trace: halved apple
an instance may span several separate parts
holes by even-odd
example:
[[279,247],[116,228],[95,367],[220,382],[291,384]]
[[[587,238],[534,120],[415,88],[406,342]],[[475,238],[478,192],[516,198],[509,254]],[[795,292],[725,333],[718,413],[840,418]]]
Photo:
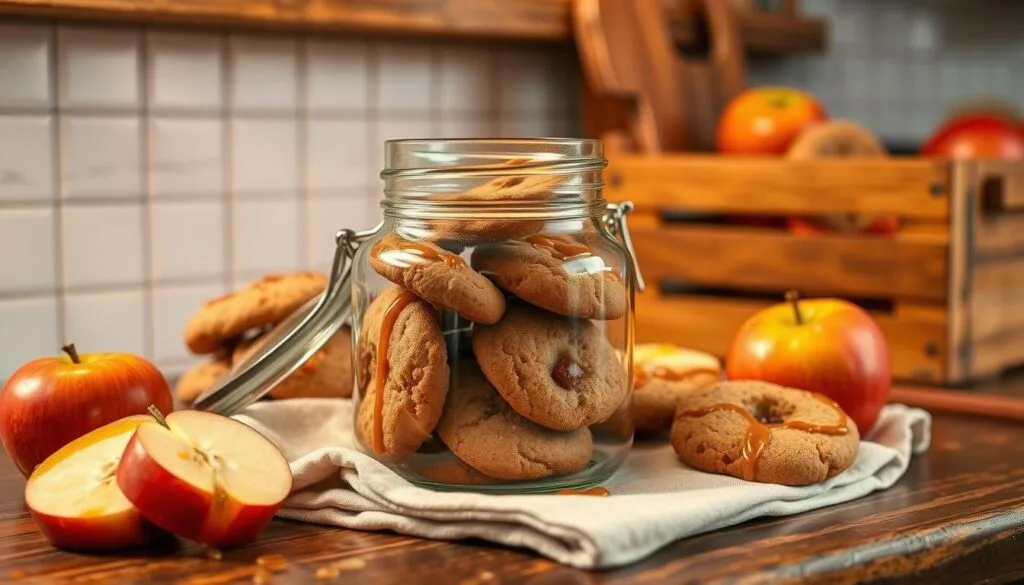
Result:
[[275,446],[252,428],[230,418],[206,412],[185,410],[171,413],[165,418],[157,416],[140,425],[126,448],[117,473],[117,482],[125,496],[152,523],[179,536],[217,547],[229,547],[253,540],[270,521],[291,490],[292,478],[287,461]]
[[122,453],[140,424],[152,421],[150,416],[127,417],[105,425],[69,443],[44,460],[29,477],[25,490],[25,500],[31,514],[44,537],[56,547],[77,550],[105,550],[135,547],[148,544],[163,533],[145,519],[119,489],[115,476]]

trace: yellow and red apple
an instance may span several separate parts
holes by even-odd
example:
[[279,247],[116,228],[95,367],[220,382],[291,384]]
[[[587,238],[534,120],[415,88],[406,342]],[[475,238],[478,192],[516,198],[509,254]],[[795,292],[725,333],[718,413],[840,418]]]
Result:
[[32,516],[44,537],[56,547],[77,550],[109,550],[142,546],[162,536],[162,532],[147,521],[125,497],[117,485],[116,475],[121,455],[139,425],[149,420],[149,416],[132,416],[106,425],[73,441],[48,457],[29,477],[25,490],[25,500]]
[[787,294],[788,302],[775,305],[758,312],[741,325],[728,350],[726,367],[728,378],[734,380],[759,380],[820,393],[834,399],[857,425],[862,434],[871,430],[888,396],[891,383],[890,355],[884,335],[871,317],[861,308],[844,300],[831,298],[799,300],[794,291]]
[[165,419],[156,412],[151,420],[140,424],[124,451],[117,473],[117,483],[124,495],[150,522],[176,535],[217,547],[229,547],[253,540],[271,520],[291,490],[292,478],[288,464],[282,453],[269,441],[253,429],[233,419],[210,413],[186,410],[171,413]]
[[148,406],[152,404],[168,413],[173,407],[171,392],[166,380],[156,367],[142,357],[123,353],[78,354],[73,344],[65,347],[66,356],[40,358],[27,363],[15,371],[7,381],[0,396],[0,441],[19,470],[26,476],[39,464],[63,446],[93,430],[130,415],[145,414]]

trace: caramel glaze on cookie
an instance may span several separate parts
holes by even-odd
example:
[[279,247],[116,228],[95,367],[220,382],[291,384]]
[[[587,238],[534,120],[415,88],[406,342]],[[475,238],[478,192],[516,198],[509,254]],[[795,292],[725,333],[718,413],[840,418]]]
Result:
[[598,319],[616,319],[625,315],[627,289],[620,277],[586,246],[572,241],[562,236],[536,235],[529,238],[479,246],[473,252],[471,262],[473,267],[493,279],[498,285],[529,303],[565,316]]
[[485,378],[472,360],[464,360],[455,366],[450,384],[451,390],[442,418],[437,427],[438,434],[453,453],[471,467],[488,476],[506,480],[532,480],[554,475],[570,474],[582,470],[589,462],[594,448],[590,429],[584,428],[563,432],[550,430],[533,423],[513,411]]
[[[448,390],[449,370],[444,340],[437,322],[436,313],[429,304],[404,289],[393,287],[382,292],[370,305],[364,315],[357,356],[358,380],[362,398],[356,417],[356,433],[363,445],[378,456],[395,461],[404,460],[429,439],[440,417]],[[377,362],[383,356],[384,364]]]
[[472,343],[475,356],[485,376],[515,411],[536,423],[555,430],[570,430],[608,419],[624,399],[627,391],[625,375],[614,349],[598,327],[589,321],[563,317],[519,302],[509,304],[503,319],[494,326],[475,326]]
[[[351,396],[353,383],[351,352],[351,335],[349,327],[344,326],[327,341],[324,346],[288,377],[271,390],[270,396],[277,399],[306,398],[347,398]],[[241,341],[235,348],[232,361],[237,365],[247,358],[260,347],[261,337]]]
[[696,469],[729,475],[750,481],[797,486],[820,482],[848,468],[856,458],[859,446],[859,434],[855,424],[833,401],[821,395],[762,382],[748,381],[719,382],[694,393],[678,403],[670,440],[681,461]]
[[247,331],[278,323],[324,290],[327,280],[323,274],[312,272],[301,272],[292,274],[268,276],[240,290],[207,302],[190,319],[185,326],[184,341],[191,352],[198,354],[206,354],[218,352],[231,340],[240,337]]
[[427,241],[415,242],[406,240],[394,235],[388,235],[374,245],[370,252],[369,261],[374,270],[389,280],[408,289],[433,305],[454,310],[471,321],[488,324],[493,324],[501,318],[505,308],[505,296],[491,281],[468,266],[462,258]]

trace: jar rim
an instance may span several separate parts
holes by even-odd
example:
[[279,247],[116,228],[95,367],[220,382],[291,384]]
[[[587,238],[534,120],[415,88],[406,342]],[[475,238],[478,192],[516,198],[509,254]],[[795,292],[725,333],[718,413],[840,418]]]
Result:
[[484,175],[495,176],[514,174],[568,173],[602,169],[606,165],[602,143],[599,139],[545,137],[541,138],[468,138],[398,139],[385,141],[385,165],[380,175],[384,180],[427,175],[435,176],[456,173],[462,176]]

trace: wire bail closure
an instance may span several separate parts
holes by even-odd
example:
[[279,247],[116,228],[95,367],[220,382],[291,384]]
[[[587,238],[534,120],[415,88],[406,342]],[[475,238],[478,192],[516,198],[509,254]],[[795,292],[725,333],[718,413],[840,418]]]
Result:
[[635,279],[637,291],[643,292],[646,287],[640,268],[639,262],[633,245],[627,223],[626,216],[633,211],[634,205],[630,200],[619,203],[607,203],[607,213],[604,217],[604,223],[609,232],[623,243],[631,262],[631,266]]

